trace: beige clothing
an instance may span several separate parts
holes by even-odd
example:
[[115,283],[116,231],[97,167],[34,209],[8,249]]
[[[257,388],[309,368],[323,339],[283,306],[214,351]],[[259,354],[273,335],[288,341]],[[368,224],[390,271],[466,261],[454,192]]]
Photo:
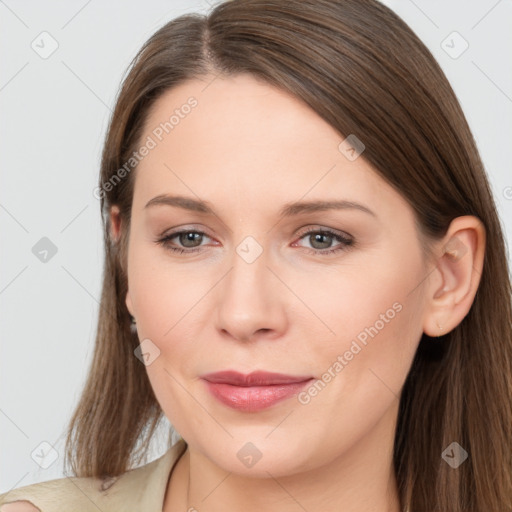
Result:
[[106,480],[91,478],[66,477],[17,488],[0,495],[0,512],[6,509],[2,505],[20,500],[27,500],[44,512],[125,512],[129,511],[162,512],[165,494],[171,471],[181,455],[185,452],[187,444],[181,437],[166,453],[159,458],[145,465],[128,471],[114,479]]

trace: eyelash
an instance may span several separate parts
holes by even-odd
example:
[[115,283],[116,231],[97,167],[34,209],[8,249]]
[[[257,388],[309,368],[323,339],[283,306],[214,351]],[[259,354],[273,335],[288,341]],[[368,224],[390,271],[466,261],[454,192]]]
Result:
[[[354,240],[351,238],[343,236],[341,234],[326,228],[306,231],[300,235],[299,240],[308,235],[315,234],[319,234],[332,236],[336,240],[342,244],[334,249],[323,249],[325,250],[305,248],[306,252],[314,254],[327,255],[347,250],[354,246]],[[190,229],[186,229],[171,233],[156,241],[157,244],[160,244],[167,249],[180,254],[196,252],[201,249],[202,246],[186,249],[172,246],[169,241],[183,233],[191,233],[208,236],[205,232]]]

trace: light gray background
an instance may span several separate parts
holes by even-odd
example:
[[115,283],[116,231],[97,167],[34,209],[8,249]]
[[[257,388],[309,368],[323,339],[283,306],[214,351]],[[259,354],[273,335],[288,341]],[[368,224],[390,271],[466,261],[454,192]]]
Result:
[[[84,0],[63,2],[0,0],[1,71],[0,76],[0,137],[1,145],[0,232],[1,260],[0,287],[1,341],[0,374],[0,492],[32,483],[62,477],[64,430],[78,397],[92,353],[98,308],[103,253],[99,201],[91,194],[96,185],[101,148],[110,111],[125,68],[145,40],[164,23],[185,12],[206,12],[209,7],[207,0],[146,0],[142,2]],[[386,0],[386,4],[395,10],[413,29],[433,52],[455,89],[474,134],[493,188],[509,246],[512,235],[512,177],[510,169],[512,138],[512,2],[508,0]],[[42,237],[48,237],[58,249],[56,254],[43,264],[31,250]],[[45,60],[30,46],[39,44],[39,52],[50,49],[50,38],[41,42],[45,30],[58,42],[58,49]],[[50,463],[53,452],[40,443],[51,443],[59,457],[46,470],[35,462]],[[456,30],[469,44],[468,49],[457,58],[450,56],[462,48],[463,41],[452,34]],[[153,458],[166,451],[163,442],[158,441],[152,446]]]

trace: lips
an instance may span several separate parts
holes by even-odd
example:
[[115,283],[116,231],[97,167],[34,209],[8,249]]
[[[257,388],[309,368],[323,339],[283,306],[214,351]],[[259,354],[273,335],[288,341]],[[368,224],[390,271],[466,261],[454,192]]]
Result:
[[271,406],[295,395],[314,378],[310,376],[295,376],[259,371],[246,375],[233,371],[224,371],[203,375],[202,377],[211,395],[223,404],[233,409],[246,412],[256,412]]
[[228,384],[236,386],[248,387],[253,386],[265,386],[283,384],[299,383],[308,380],[312,378],[312,376],[295,376],[269,372],[261,371],[252,372],[251,374],[245,375],[238,372],[229,370],[207,374],[202,376],[202,378],[210,382]]

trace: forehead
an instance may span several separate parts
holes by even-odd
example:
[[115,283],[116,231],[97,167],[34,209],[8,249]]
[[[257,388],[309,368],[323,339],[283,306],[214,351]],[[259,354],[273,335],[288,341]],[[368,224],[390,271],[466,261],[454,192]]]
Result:
[[[213,151],[215,146],[222,152],[236,147],[236,153],[243,159],[254,153],[261,154],[262,150],[272,151],[271,157],[287,152],[288,158],[295,158],[287,150],[293,148],[298,157],[320,151],[328,151],[332,154],[336,154],[340,136],[330,125],[323,120],[307,105],[286,92],[276,88],[248,74],[241,74],[230,77],[207,77],[188,81],[164,93],[153,105],[146,123],[146,133],[157,131],[174,116],[171,128],[167,125],[168,133],[161,134],[165,144],[172,145],[175,154],[184,148],[181,142],[186,141]],[[193,97],[195,107],[187,107]]]
[[362,200],[381,202],[386,194],[397,195],[373,170],[362,157],[350,162],[338,147],[345,138],[306,104],[289,94],[246,74],[223,78],[207,77],[188,81],[164,93],[154,104],[148,116],[141,141],[152,140],[154,146],[142,160],[137,169],[138,195],[145,200],[162,193],[189,193],[212,201],[233,199],[249,207],[261,204],[262,198],[278,205],[288,201],[321,197],[328,192],[332,198],[354,193]]

